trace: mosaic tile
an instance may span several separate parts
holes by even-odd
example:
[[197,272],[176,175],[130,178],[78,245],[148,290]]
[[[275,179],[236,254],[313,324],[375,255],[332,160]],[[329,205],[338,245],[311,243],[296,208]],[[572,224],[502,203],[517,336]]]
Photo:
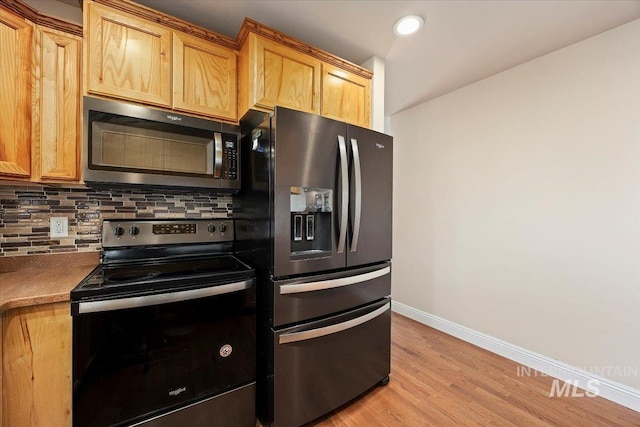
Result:
[[[156,190],[117,188],[94,188],[33,186],[14,186],[0,185],[0,256],[20,256],[66,252],[87,252],[101,250],[101,225],[103,219],[229,218],[233,216],[232,196],[227,195],[219,195],[189,191],[160,193]],[[64,238],[49,238],[49,219],[53,216],[64,216],[69,218],[69,236]]]

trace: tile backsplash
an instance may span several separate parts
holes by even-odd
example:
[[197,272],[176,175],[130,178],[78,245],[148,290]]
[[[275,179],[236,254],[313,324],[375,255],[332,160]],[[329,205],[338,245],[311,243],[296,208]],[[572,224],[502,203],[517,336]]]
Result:
[[[5,257],[66,252],[85,252],[101,250],[101,225],[103,219],[168,218],[232,218],[232,196],[183,191],[168,192],[164,191],[122,188],[107,188],[101,189],[49,186],[0,186],[0,255]],[[49,217],[67,217],[69,224],[69,236],[61,238],[49,238]]]

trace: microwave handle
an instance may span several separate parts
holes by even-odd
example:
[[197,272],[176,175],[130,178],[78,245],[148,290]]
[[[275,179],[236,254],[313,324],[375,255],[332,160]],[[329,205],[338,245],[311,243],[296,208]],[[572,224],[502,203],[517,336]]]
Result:
[[214,178],[221,178],[222,162],[223,153],[222,138],[222,134],[214,131],[214,144],[215,148],[214,163]]

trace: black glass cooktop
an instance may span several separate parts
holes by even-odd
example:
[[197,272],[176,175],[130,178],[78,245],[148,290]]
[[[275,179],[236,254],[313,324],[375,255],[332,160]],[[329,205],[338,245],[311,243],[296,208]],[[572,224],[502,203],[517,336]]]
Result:
[[99,296],[119,296],[140,293],[152,293],[156,291],[165,291],[172,288],[189,288],[214,285],[218,282],[223,283],[253,277],[254,270],[231,255],[224,255],[193,259],[182,259],[171,261],[149,261],[125,265],[109,266],[102,265],[93,270],[71,293],[71,300],[77,300]]

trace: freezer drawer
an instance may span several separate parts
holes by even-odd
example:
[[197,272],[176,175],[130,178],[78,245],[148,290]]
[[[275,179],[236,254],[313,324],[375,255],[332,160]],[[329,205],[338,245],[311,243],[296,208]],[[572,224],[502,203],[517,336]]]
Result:
[[285,329],[273,334],[274,357],[274,368],[271,384],[274,404],[273,423],[274,427],[297,427],[329,412],[358,396],[388,377],[390,370],[390,341],[391,321],[390,298],[383,300],[349,312],[306,324]]
[[372,266],[326,274],[273,282],[273,295],[274,303],[273,326],[277,327],[321,317],[367,304],[373,301],[389,296],[391,288],[391,263],[387,262]]

